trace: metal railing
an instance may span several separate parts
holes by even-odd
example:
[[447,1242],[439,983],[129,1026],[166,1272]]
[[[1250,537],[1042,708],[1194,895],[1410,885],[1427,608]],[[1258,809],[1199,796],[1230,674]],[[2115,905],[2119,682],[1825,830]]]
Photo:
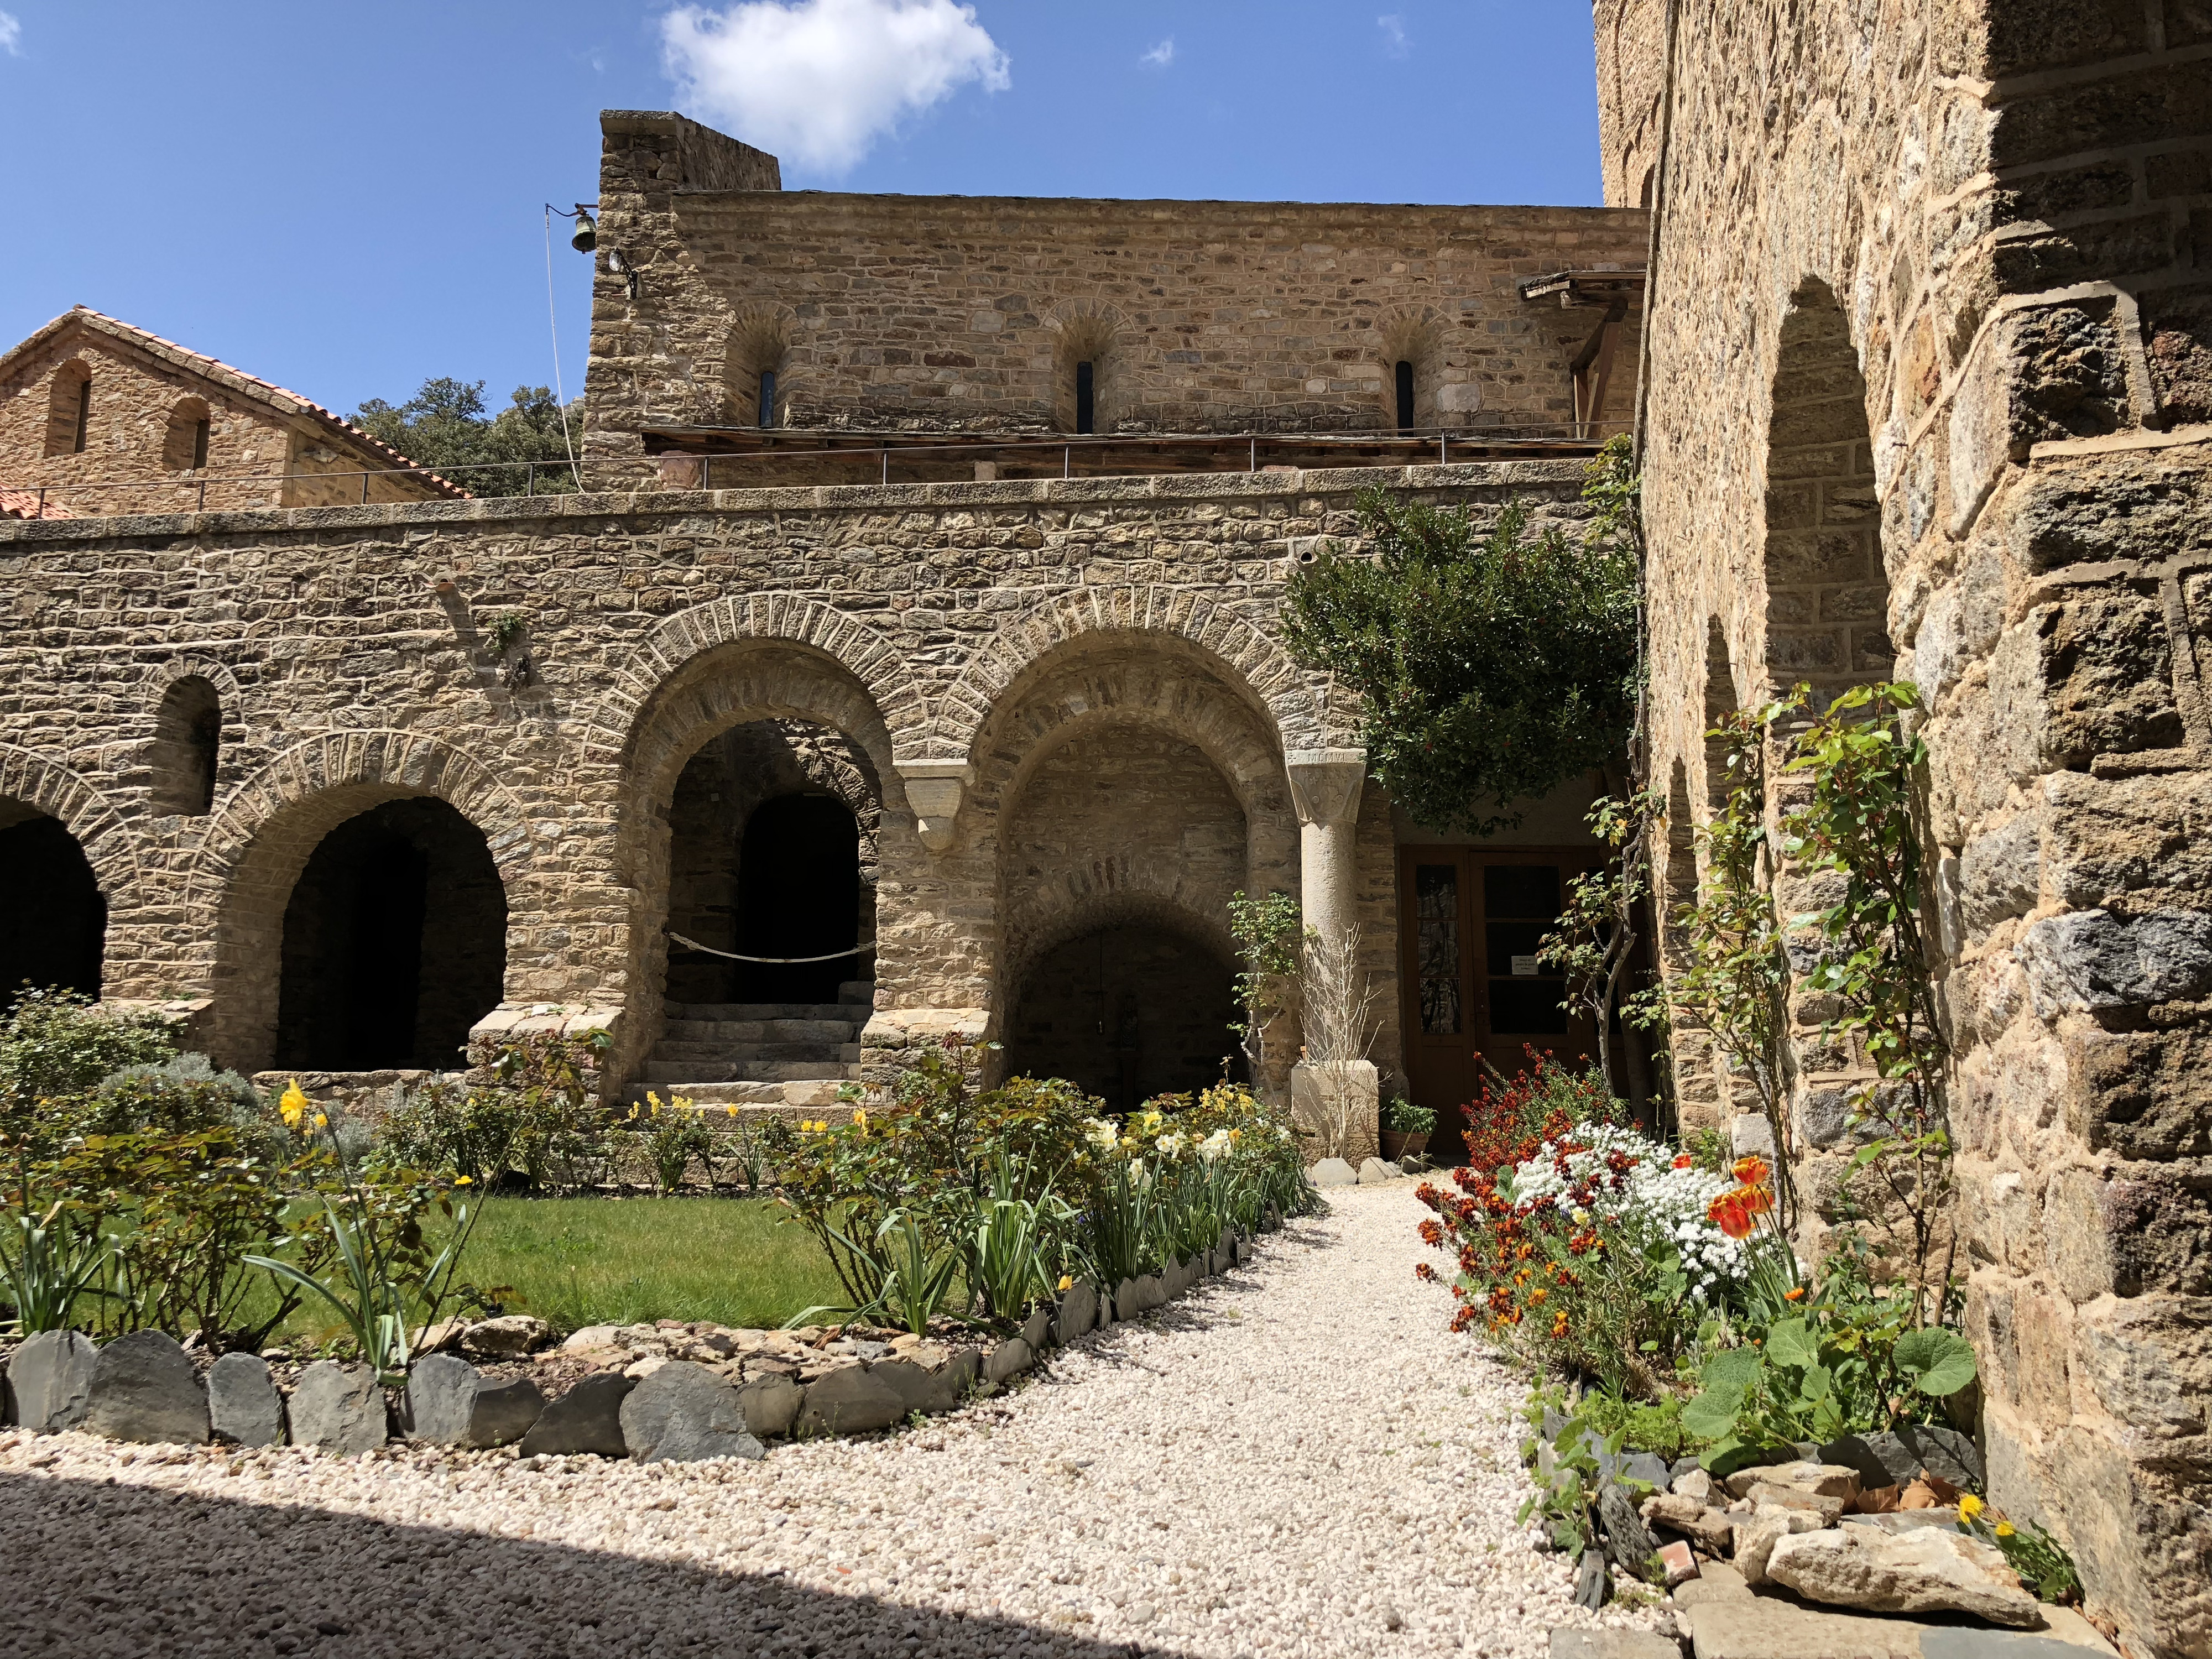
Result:
[[490,471],[511,473],[519,469],[524,471],[525,496],[534,496],[536,481],[540,473],[574,476],[570,462],[565,460],[460,464],[454,465],[242,475],[199,475],[185,477],[31,485],[0,483],[0,487],[36,495],[39,518],[44,519],[49,495],[65,499],[99,491],[181,489],[193,492],[195,511],[205,511],[207,493],[210,485],[322,483],[359,478],[361,504],[368,503],[373,479],[392,477],[428,478],[450,486],[458,483],[451,475]]
[[[1257,473],[1266,451],[1402,450],[1413,458],[1425,457],[1433,445],[1436,465],[1450,465],[1455,444],[1461,451],[1592,445],[1627,428],[1627,422],[1595,422],[1540,427],[1373,432],[1038,435],[944,442],[922,434],[886,434],[882,441],[803,448],[763,447],[746,451],[664,451],[651,458],[666,471],[668,462],[691,462],[699,467],[701,490],[712,490],[718,471],[727,480],[731,468],[808,459],[836,459],[873,462],[880,484],[889,484],[893,455],[913,463],[961,456],[1059,456],[1061,478],[1073,479],[1075,459],[1170,448],[1242,451],[1248,471]],[[50,495],[66,500],[103,491],[190,491],[194,511],[205,511],[210,486],[322,484],[358,479],[360,504],[368,504],[374,480],[381,477],[428,477],[447,485],[466,482],[462,474],[522,472],[522,498],[535,497],[538,477],[575,478],[571,462],[564,459],[268,474],[218,475],[78,483],[0,485],[36,497],[38,518],[44,519]],[[804,436],[806,428],[763,429]]]

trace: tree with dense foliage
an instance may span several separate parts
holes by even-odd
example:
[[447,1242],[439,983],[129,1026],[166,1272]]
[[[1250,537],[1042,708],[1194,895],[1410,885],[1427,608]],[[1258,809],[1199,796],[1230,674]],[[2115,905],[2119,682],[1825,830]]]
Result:
[[1638,562],[1632,468],[1626,441],[1616,441],[1593,463],[1583,497],[1595,510],[1589,535],[1576,540],[1554,526],[1532,531],[1529,508],[1518,501],[1501,509],[1486,533],[1466,507],[1438,508],[1373,489],[1356,501],[1366,551],[1331,549],[1291,580],[1285,608],[1287,636],[1302,661],[1332,672],[1361,698],[1362,735],[1375,776],[1419,823],[1485,836],[1519,822],[1522,804],[1591,769],[1620,769],[1637,696]]
[[[349,417],[352,422],[407,455],[416,465],[432,468],[478,497],[574,492],[578,487],[570,463],[570,442],[580,434],[580,398],[568,407],[568,432],[564,434],[562,406],[546,386],[518,386],[508,407],[492,416],[486,413],[483,380],[471,383],[441,376],[426,380],[411,399],[398,407],[380,399],[370,398]],[[523,463],[539,462],[533,478]]]

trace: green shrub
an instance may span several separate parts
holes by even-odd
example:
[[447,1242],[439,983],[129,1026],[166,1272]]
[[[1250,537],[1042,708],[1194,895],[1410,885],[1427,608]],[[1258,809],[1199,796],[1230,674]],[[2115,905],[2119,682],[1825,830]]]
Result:
[[46,1103],[81,1096],[125,1066],[162,1065],[178,1054],[176,1023],[151,1015],[112,1013],[97,1008],[78,993],[35,988],[23,992],[0,1027],[0,1132],[45,1140],[76,1131],[73,1118],[54,1119]]

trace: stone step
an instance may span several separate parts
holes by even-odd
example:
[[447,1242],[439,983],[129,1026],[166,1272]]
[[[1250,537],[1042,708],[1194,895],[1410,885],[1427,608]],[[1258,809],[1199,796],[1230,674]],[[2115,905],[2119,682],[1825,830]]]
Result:
[[[830,1109],[847,1109],[836,1097],[843,1079],[817,1078],[788,1081],[711,1082],[681,1085],[685,1097],[712,1128],[756,1123],[769,1116],[790,1116],[807,1111],[823,1111]],[[648,1085],[641,1083],[632,1090],[630,1099],[643,1104]],[[730,1108],[737,1109],[734,1121],[724,1117]]]
[[648,1086],[665,1087],[726,1083],[834,1081],[857,1080],[860,1069],[857,1061],[790,1060],[747,1060],[665,1061],[655,1059],[647,1062],[642,1080]]
[[817,1004],[682,1004],[671,1001],[665,1004],[665,1017],[672,1021],[730,1023],[747,1023],[786,1020],[829,1021],[865,1024],[869,1016],[869,1010],[846,1003]]
[[852,1020],[777,1019],[744,1021],[684,1020],[668,1020],[664,1029],[662,1042],[702,1043],[783,1042],[814,1042],[839,1045],[856,1042],[860,1024]]
[[677,1042],[665,1040],[656,1046],[650,1058],[654,1062],[721,1062],[735,1064],[759,1061],[809,1061],[849,1063],[860,1060],[860,1047],[856,1042],[812,1042],[739,1043]]

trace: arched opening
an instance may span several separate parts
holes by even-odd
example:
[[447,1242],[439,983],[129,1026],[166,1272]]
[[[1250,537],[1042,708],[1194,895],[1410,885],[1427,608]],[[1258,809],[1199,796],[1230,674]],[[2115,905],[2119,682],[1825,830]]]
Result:
[[1844,312],[1826,285],[1810,278],[1797,289],[1782,328],[1774,380],[1765,492],[1765,573],[1767,590],[1767,664],[1776,690],[1808,681],[1823,702],[1851,685],[1888,678],[1895,657],[1887,634],[1888,590],[1880,542],[1880,511],[1866,407],[1866,387]]
[[15,800],[0,799],[0,1012],[13,1002],[27,985],[72,990],[95,1000],[100,994],[106,905],[88,861],[75,836],[61,821]]
[[1394,374],[1396,423],[1400,432],[1411,432],[1415,427],[1415,374],[1413,363],[1402,358],[1395,363]]
[[170,410],[164,438],[162,464],[170,471],[198,470],[207,466],[210,427],[210,411],[205,401],[195,396],[180,399]]
[[742,316],[732,327],[726,339],[723,366],[723,418],[735,425],[771,428],[782,424],[790,392],[787,371],[790,349],[788,330],[781,317],[763,313]]
[[62,363],[55,371],[52,383],[44,452],[47,457],[83,452],[87,447],[92,399],[92,374],[90,367],[83,359],[73,357]]
[[[738,857],[738,950],[747,956],[807,959],[848,951],[859,942],[860,846],[858,823],[849,808],[832,795],[782,795],[763,803],[747,820]],[[735,963],[736,1001],[823,1005],[838,1001],[841,983],[865,976],[855,972],[856,956],[837,955],[826,961],[753,962]]]
[[1126,1113],[1158,1093],[1200,1089],[1228,1073],[1243,1076],[1243,1057],[1228,1027],[1236,1014],[1233,963],[1194,931],[1146,918],[1092,929],[1042,952],[1024,975],[1007,1029],[1006,1065],[1011,1074],[1064,1078],[1103,1100],[1110,1110]]
[[1096,431],[1096,365],[1091,360],[1077,362],[1075,371],[1075,431],[1079,434],[1091,434]]
[[507,905],[504,887],[483,834],[443,799],[419,797],[386,802],[341,822],[315,847],[293,889],[283,920],[276,1065],[301,1070],[455,1069],[471,1028],[500,1003],[504,981]]
[[[852,948],[873,943],[878,811],[876,783],[859,747],[834,728],[796,719],[742,723],[705,744],[684,767],[671,805],[671,935],[667,981],[667,999],[676,1005],[826,1005],[841,1001],[841,988],[871,977],[872,956]],[[820,963],[749,963],[713,954],[718,950],[750,957],[799,957],[849,952]]]
[[199,675],[180,677],[167,688],[156,713],[155,738],[149,757],[151,777],[150,802],[155,813],[202,817],[212,808],[220,755],[222,714],[219,693],[210,681]]

